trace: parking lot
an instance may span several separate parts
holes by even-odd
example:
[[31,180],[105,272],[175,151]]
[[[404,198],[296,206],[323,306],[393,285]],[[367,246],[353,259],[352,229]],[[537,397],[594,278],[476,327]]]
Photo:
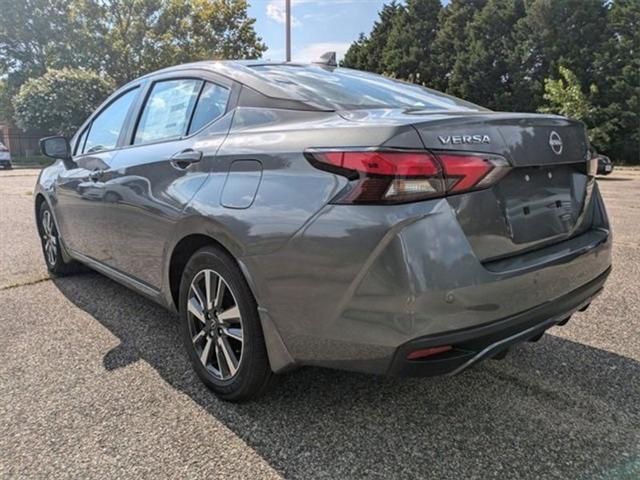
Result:
[[187,362],[173,315],[95,272],[51,280],[47,274],[34,224],[32,191],[38,174],[34,169],[0,172],[0,477],[103,477],[347,478],[640,478],[640,170],[620,170],[599,182],[614,229],[614,269],[604,292],[586,312],[575,315],[566,327],[555,327],[539,343],[520,345],[503,361],[490,361],[453,378],[394,379],[308,368],[286,375],[264,399],[241,406],[220,402],[199,383]]

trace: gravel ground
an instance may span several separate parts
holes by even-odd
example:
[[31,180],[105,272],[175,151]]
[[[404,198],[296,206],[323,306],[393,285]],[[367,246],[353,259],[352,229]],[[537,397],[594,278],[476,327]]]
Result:
[[283,377],[275,389],[260,401],[239,406],[222,403],[201,386],[188,365],[172,315],[95,272],[61,279],[48,279],[35,233],[31,192],[38,172],[25,170],[0,173],[0,478],[108,477],[343,478],[605,478],[638,479],[640,470],[640,171],[620,170],[600,182],[614,227],[614,270],[603,294],[565,327],[555,328],[538,343],[522,345],[503,361],[489,361],[455,378],[390,379],[318,369],[302,369]]

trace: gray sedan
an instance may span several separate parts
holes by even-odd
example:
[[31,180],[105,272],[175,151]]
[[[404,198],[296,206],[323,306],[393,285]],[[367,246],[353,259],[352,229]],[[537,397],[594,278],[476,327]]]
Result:
[[560,116],[495,112],[423,87],[333,65],[250,62],[198,62],[152,73],[123,86],[93,113],[70,140],[54,136],[41,141],[43,153],[59,160],[41,172],[35,191],[35,211],[47,266],[54,275],[70,274],[82,263],[179,313],[186,350],[200,379],[222,398],[236,402],[256,397],[281,373],[301,365],[315,365],[377,374],[421,376],[458,373],[487,358],[503,356],[514,343],[537,340],[549,327],[567,322],[574,312],[585,309],[602,288],[611,266],[611,235],[603,202],[594,178],[597,168],[581,123]]

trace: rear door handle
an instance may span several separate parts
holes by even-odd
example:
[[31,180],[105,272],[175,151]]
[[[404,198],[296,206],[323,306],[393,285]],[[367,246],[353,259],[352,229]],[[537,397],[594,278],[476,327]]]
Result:
[[191,149],[187,149],[173,155],[171,158],[171,163],[174,167],[178,169],[183,170],[187,168],[191,165],[200,162],[202,158],[202,153],[203,152]]

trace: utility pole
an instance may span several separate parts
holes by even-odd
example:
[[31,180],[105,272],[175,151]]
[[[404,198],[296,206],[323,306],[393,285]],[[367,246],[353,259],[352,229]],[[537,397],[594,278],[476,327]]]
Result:
[[291,0],[285,0],[285,11],[286,19],[285,23],[286,33],[286,61],[289,62],[291,61]]

